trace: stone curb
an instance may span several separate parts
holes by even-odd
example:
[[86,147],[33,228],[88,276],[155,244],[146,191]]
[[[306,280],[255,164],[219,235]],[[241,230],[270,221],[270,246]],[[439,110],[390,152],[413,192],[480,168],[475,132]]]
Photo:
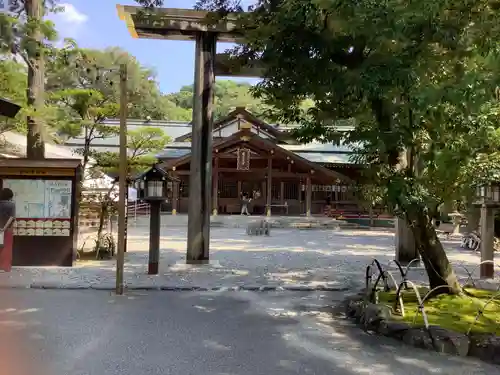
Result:
[[[224,286],[214,286],[212,287],[193,285],[125,285],[125,290],[164,291],[198,291],[202,292],[215,291],[249,291],[262,292],[285,291],[307,291],[344,292],[351,289],[347,287],[337,287],[321,285],[316,286],[300,285],[262,285],[264,286],[254,285]],[[33,289],[56,290],[62,289],[69,290],[101,290],[110,291],[115,290],[115,285],[106,284],[102,285],[82,284],[72,284],[44,283],[33,283],[26,286],[0,286],[0,289]]]
[[431,325],[427,328],[420,326],[413,326],[405,322],[393,320],[391,309],[387,306],[366,301],[364,291],[354,295],[348,296],[339,307],[343,307],[345,316],[361,326],[366,332],[370,332],[402,341],[407,345],[451,355],[472,357],[483,361],[500,365],[500,337],[493,334],[476,334],[468,335]]

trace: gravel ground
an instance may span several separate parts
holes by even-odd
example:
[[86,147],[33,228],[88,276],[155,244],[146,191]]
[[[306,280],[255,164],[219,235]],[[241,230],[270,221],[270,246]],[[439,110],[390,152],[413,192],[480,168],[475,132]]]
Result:
[[[270,236],[246,236],[244,228],[211,228],[211,265],[193,267],[185,265],[186,228],[163,228],[161,235],[161,249],[160,274],[156,276],[147,276],[148,242],[147,227],[133,226],[129,229],[125,271],[125,281],[129,288],[176,289],[265,289],[285,288],[296,289],[350,289],[363,285],[365,268],[375,257],[386,266],[394,256],[394,234],[389,231],[351,230],[307,230],[289,229],[273,230]],[[40,267],[15,267],[10,274],[0,274],[0,287],[81,288],[113,289],[115,284],[115,261],[110,261],[77,262],[74,268]],[[444,241],[450,259],[461,277],[467,277],[465,267],[471,272],[478,273],[479,255],[459,249],[459,241]],[[420,268],[410,272],[410,279],[425,283],[425,275]],[[400,278],[392,265],[392,272],[397,282]]]

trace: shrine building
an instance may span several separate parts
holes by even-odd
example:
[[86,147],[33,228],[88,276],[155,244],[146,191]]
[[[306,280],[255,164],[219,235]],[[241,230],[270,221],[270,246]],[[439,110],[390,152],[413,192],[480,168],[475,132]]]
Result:
[[[211,209],[214,214],[240,214],[242,193],[252,198],[249,209],[251,214],[284,215],[323,215],[327,209],[329,214],[342,213],[360,214],[361,210],[356,199],[354,186],[359,179],[362,166],[351,163],[350,158],[352,151],[348,147],[329,144],[313,143],[305,145],[298,144],[290,135],[290,128],[271,125],[264,122],[243,108],[237,108],[213,125],[212,176],[212,205]],[[187,213],[189,196],[189,181],[191,154],[191,132],[178,137],[157,155],[162,167],[180,181],[173,184],[172,213]]]

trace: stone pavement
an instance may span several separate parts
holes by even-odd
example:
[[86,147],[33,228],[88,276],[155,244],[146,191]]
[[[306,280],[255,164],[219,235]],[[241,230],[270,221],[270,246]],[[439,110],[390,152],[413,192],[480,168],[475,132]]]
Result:
[[266,293],[244,292],[202,292],[166,293],[151,291],[131,291],[125,296],[118,296],[105,292],[78,290],[0,290],[0,358],[3,374],[14,375],[38,374],[43,375],[230,375],[366,375],[370,374],[391,375],[500,375],[500,367],[463,357],[449,356],[408,346],[389,338],[366,333],[346,320],[332,316],[332,304],[340,303],[346,293],[338,292],[292,292]]
[[[161,247],[160,275],[147,276],[148,236],[147,227],[133,226],[128,231],[128,251],[126,255],[125,278],[126,286],[130,289],[199,290],[273,290],[277,289],[300,290],[346,290],[364,285],[365,266],[375,257],[384,265],[394,258],[394,234],[389,231],[359,230],[318,230],[278,229],[272,231],[271,236],[246,236],[244,228],[211,228],[211,254],[212,264],[203,266],[185,266],[186,228],[162,228]],[[87,261],[77,262],[74,268],[40,267],[16,267],[9,273],[0,273],[0,287],[36,288],[115,289],[115,261]],[[444,241],[448,254],[459,276],[467,276],[462,264],[472,272],[479,263],[479,255],[458,249],[459,241]],[[411,271],[410,279],[419,282],[425,282],[425,275],[421,268]],[[392,273],[398,282],[400,278],[392,266]]]

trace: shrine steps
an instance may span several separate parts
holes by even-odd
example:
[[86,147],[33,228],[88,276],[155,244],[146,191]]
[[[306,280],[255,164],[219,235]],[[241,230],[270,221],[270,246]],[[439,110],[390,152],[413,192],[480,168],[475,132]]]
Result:
[[[246,228],[249,222],[260,220],[265,220],[270,222],[271,228],[280,229],[290,228],[307,230],[308,229],[365,229],[367,227],[354,223],[350,223],[345,221],[322,216],[304,217],[306,216],[271,216],[271,217],[256,215],[249,216],[233,215],[219,215],[217,216],[211,216],[210,223],[211,228]],[[161,227],[187,227],[188,223],[188,215],[182,214],[174,215],[163,213],[161,219]],[[145,215],[134,219],[129,219],[129,226],[149,226],[149,215]]]
[[359,224],[355,224],[340,220],[324,217],[305,217],[275,216],[270,217],[262,216],[243,216],[234,215],[230,216],[217,216],[211,218],[211,227],[225,227],[242,228],[247,226],[249,222],[257,220],[267,220],[270,224],[271,228],[286,229],[284,228],[305,229],[354,229],[363,228]]

